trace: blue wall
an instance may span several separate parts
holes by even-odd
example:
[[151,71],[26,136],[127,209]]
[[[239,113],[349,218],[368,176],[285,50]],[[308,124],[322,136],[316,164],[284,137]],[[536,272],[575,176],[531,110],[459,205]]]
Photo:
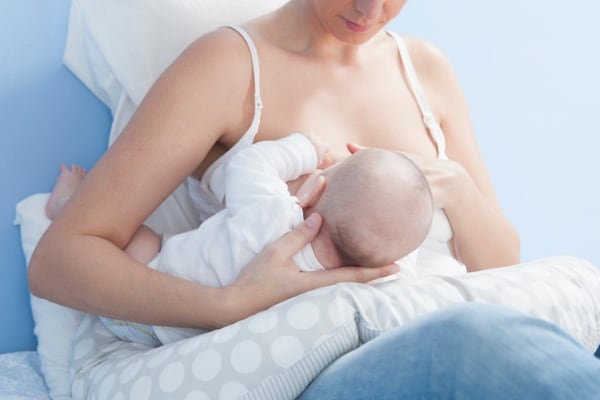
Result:
[[600,189],[597,176],[600,171],[600,127],[598,121],[600,102],[600,54],[598,50],[600,3],[582,0],[566,1],[541,0],[492,2],[476,0],[409,0],[400,16],[389,25],[391,30],[424,38],[438,45],[452,61],[469,103],[476,134],[501,203],[508,217],[521,233],[524,261],[552,255],[574,255],[586,258],[600,266]]
[[0,195],[0,353],[35,348],[35,343],[27,283],[25,262],[21,249],[18,227],[13,225],[16,203],[29,195],[50,190],[59,170],[59,163],[77,163],[89,169],[105,149],[110,121],[110,113],[62,64],[62,56],[66,35],[69,0],[0,0],[0,180],[1,184]]

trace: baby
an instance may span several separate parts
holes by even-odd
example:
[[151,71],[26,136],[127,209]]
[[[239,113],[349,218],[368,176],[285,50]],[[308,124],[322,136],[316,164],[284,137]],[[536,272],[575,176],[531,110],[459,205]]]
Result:
[[[393,263],[407,256],[421,244],[429,232],[433,211],[432,199],[428,183],[422,173],[411,160],[397,152],[379,149],[364,149],[325,169],[317,169],[326,156],[326,147],[310,137],[297,132],[287,137],[272,141],[261,141],[238,151],[225,166],[223,187],[216,190],[224,208],[195,229],[163,239],[160,250],[152,243],[161,243],[157,235],[145,227],[124,250],[138,261],[146,263],[152,268],[209,286],[223,286],[232,283],[242,270],[265,246],[281,236],[315,211],[323,217],[323,224],[315,239],[294,257],[294,262],[303,272],[346,266],[377,266]],[[102,319],[112,332],[123,339],[153,345],[175,341],[203,332],[195,329],[150,326],[124,321]],[[51,218],[58,213],[84,174],[76,167],[70,170],[64,168],[48,203],[47,212]],[[295,194],[321,181],[323,190],[303,209],[299,206]]]

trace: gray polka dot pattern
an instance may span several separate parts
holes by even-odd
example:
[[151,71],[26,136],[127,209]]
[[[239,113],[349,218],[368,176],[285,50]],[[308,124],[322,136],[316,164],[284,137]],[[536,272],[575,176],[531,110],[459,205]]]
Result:
[[341,284],[320,289],[297,297],[228,327],[157,348],[120,341],[112,335],[96,317],[86,317],[75,335],[72,367],[74,376],[72,388],[73,399],[107,400],[128,399],[140,400],[173,398],[186,400],[199,399],[294,399],[320,371],[335,359],[385,331],[407,323],[424,314],[452,304],[479,301],[501,304],[550,321],[560,326],[593,352],[600,342],[600,273],[593,265],[576,258],[556,257],[521,265],[451,277],[433,276],[383,282],[375,285]]

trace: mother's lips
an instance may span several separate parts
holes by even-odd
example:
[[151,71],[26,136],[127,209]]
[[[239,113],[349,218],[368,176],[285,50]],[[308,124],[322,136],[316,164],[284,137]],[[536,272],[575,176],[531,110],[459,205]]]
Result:
[[368,31],[371,27],[370,25],[363,25],[356,23],[344,18],[344,21],[346,25],[351,31],[361,33],[359,32],[364,32]]

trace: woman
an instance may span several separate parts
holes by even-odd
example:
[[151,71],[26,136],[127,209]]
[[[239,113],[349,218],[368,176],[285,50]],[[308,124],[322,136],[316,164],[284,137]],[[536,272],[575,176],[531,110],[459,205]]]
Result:
[[[213,328],[224,326],[307,290],[342,281],[369,281],[395,271],[393,266],[374,268],[343,268],[321,273],[301,274],[292,265],[290,255],[313,237],[321,222],[317,215],[259,255],[234,285],[224,288],[207,288],[159,273],[129,259],[122,251],[136,230],[165,197],[189,176],[203,219],[219,208],[212,196],[210,183],[218,184],[215,159],[226,160],[229,149],[257,140],[275,139],[296,131],[313,131],[329,143],[334,160],[347,156],[347,143],[392,149],[408,153],[428,177],[438,214],[436,226],[450,226],[452,236],[447,238],[452,255],[470,270],[485,269],[519,262],[519,242],[516,232],[505,219],[496,200],[474,138],[465,101],[447,60],[436,48],[420,40],[409,38],[396,40],[381,28],[399,13],[407,0],[292,0],[280,9],[244,25],[240,31],[225,27],[198,39],[172,64],[151,89],[123,133],[85,179],[80,188],[40,242],[30,264],[31,291],[36,295],[92,314],[152,324]],[[416,69],[417,82],[409,65]],[[396,332],[398,338],[411,336]],[[91,391],[99,389],[89,382]]]

